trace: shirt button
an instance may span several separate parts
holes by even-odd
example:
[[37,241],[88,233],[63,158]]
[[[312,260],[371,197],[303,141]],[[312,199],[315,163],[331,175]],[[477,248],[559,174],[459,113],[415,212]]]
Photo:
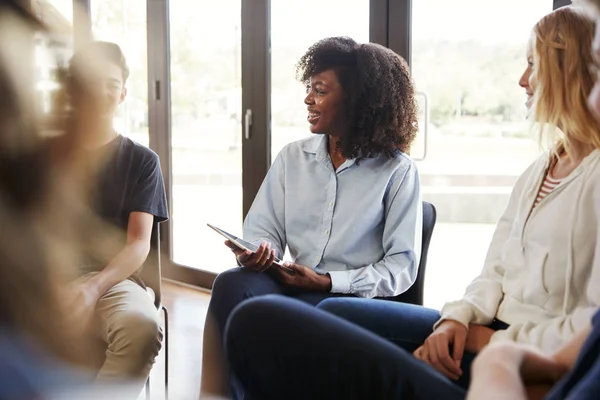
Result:
[[329,205],[329,207],[333,207],[334,206],[334,202],[330,202]]
[[329,230],[325,230],[324,234],[327,235],[329,234]]

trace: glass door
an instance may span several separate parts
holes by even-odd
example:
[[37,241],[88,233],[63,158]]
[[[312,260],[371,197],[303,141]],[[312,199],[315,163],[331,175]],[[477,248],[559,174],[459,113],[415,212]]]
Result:
[[553,9],[552,0],[509,0],[496,2],[473,0],[420,0],[412,2],[412,70],[417,90],[427,102],[428,125],[420,129],[427,132],[426,158],[418,162],[424,199],[433,202],[438,212],[438,218],[429,252],[426,283],[425,302],[428,307],[439,308],[446,301],[459,298],[468,284],[480,272],[495,225],[507,202],[511,189],[517,178],[539,153],[539,148],[529,133],[529,124],[526,120],[525,93],[517,83],[526,66],[526,45],[532,28],[539,19]]
[[129,79],[126,83],[127,91],[126,99],[117,110],[114,125],[118,132],[145,146],[149,145],[148,105],[147,38],[146,7],[145,2],[139,2],[107,0],[91,0],[91,11],[92,36],[94,40],[108,41],[117,43],[121,48],[126,58],[130,71]]
[[36,78],[34,85],[36,96],[36,100],[42,123],[42,131],[44,135],[51,136],[61,133],[56,129],[62,126],[63,111],[65,95],[64,88],[67,67],[74,47],[73,36],[73,0],[31,0],[32,11],[50,28],[50,32],[37,32],[34,36],[35,50],[32,60],[35,66]]
[[222,238],[205,225],[211,223],[240,236],[242,229],[242,154],[241,81],[241,0],[221,0],[217,2],[204,0],[194,1],[169,1],[170,50],[172,193],[172,226],[173,260],[176,264],[213,273],[217,273],[235,266],[235,260],[229,250],[224,246]]

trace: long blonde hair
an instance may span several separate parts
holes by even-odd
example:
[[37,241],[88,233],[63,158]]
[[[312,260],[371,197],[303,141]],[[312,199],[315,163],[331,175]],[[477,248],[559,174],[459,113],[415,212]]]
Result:
[[542,136],[555,145],[554,150],[558,153],[569,149],[570,144],[576,141],[600,149],[600,124],[594,117],[587,105],[587,99],[594,85],[596,77],[590,67],[594,62],[591,49],[594,35],[594,24],[578,8],[570,6],[558,9],[542,18],[533,29],[534,70],[537,80],[534,96],[535,112],[534,110],[535,121],[540,124]]

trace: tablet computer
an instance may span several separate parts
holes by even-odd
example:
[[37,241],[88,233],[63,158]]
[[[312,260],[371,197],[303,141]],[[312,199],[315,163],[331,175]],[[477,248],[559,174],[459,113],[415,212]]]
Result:
[[[211,224],[207,224],[208,228],[209,227],[227,239],[237,247],[244,251],[248,250],[252,252],[256,252],[259,246],[253,244],[229,233]],[[283,265],[283,261],[282,261],[277,258],[276,257],[272,265],[275,265],[287,273],[291,275],[295,275],[295,271]]]

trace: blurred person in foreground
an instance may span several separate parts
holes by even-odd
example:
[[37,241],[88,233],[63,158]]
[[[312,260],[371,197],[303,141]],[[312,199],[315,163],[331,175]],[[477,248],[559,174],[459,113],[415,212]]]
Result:
[[[90,387],[94,376],[82,367],[90,363],[91,336],[82,333],[72,311],[72,294],[64,289],[76,275],[76,265],[80,264],[79,235],[81,221],[97,221],[89,212],[85,200],[86,182],[80,179],[82,170],[90,170],[75,153],[77,137],[61,123],[54,127],[59,134],[59,140],[50,140],[42,129],[35,102],[34,75],[33,55],[34,34],[47,34],[48,28],[44,26],[16,0],[0,0],[0,227],[0,346],[0,400],[107,398],[120,399],[125,385],[103,389],[101,393]],[[103,230],[104,226],[97,224],[89,230]]]

